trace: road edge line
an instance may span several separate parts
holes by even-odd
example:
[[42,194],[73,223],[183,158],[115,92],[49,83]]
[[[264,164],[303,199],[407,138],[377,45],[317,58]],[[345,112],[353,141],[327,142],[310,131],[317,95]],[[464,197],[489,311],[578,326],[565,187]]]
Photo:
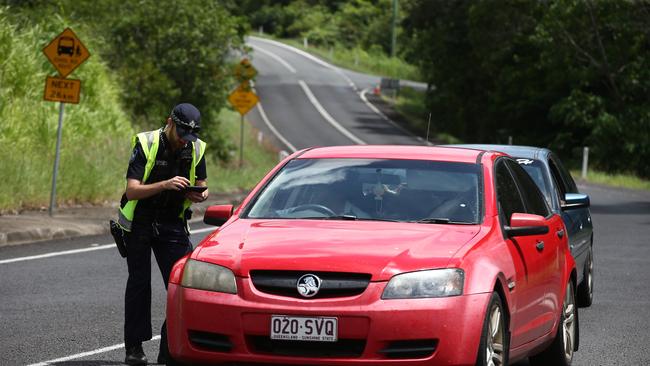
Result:
[[[124,348],[125,344],[121,343],[122,344],[118,344],[111,346],[109,346],[94,350],[63,357],[62,358],[54,359],[33,364],[27,366],[45,366],[49,365],[53,363],[58,363],[80,358],[106,352],[112,351],[117,349]],[[159,335],[152,337],[150,341],[160,340],[161,336]]]
[[312,104],[327,122],[331,124],[331,125],[345,136],[354,142],[360,145],[366,145],[367,143],[353,134],[348,130],[344,127],[331,116],[320,103],[314,95],[308,86],[303,80],[298,80],[299,84],[308,98]]

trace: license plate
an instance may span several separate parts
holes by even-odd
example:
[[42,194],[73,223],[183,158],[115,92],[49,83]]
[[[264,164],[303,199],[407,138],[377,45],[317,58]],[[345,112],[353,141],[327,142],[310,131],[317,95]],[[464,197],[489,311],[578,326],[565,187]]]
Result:
[[271,320],[271,339],[309,341],[315,341],[336,342],[338,334],[338,322],[337,318],[331,317],[298,317],[279,315],[272,315]]

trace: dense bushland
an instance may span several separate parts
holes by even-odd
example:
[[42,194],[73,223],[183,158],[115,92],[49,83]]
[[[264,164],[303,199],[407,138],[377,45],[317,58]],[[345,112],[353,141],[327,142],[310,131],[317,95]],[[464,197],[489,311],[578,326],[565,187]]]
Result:
[[608,172],[632,172],[643,177],[650,177],[650,6],[647,1],[621,1],[559,0],[547,2],[486,0],[473,2],[458,2],[415,0],[407,2],[407,13],[404,20],[404,41],[411,42],[409,59],[418,63],[427,81],[437,88],[428,92],[427,106],[432,111],[436,125],[468,142],[489,142],[506,143],[508,136],[514,136],[514,143],[552,147],[565,158],[579,159],[583,145],[591,148],[590,163]]

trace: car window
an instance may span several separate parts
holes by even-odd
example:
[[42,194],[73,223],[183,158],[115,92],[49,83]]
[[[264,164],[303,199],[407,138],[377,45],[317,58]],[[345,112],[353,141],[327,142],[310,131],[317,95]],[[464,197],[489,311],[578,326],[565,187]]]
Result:
[[577,186],[571,175],[567,169],[563,165],[559,159],[555,155],[554,154],[550,160],[550,163],[554,164],[565,186],[565,193],[579,193]]
[[517,163],[528,173],[533,180],[537,186],[542,192],[549,205],[552,206],[552,187],[548,179],[548,175],[545,172],[545,168],[543,162],[539,160],[534,159],[522,158],[516,158]]
[[243,217],[256,218],[285,218],[320,219],[341,217],[363,219],[385,219],[399,221],[415,221],[431,218],[440,218],[459,223],[479,223],[482,201],[479,165],[472,163],[440,162],[419,160],[334,159],[295,159],[284,166],[247,209]]
[[562,179],[559,171],[556,165],[553,160],[549,160],[549,166],[551,173],[552,178],[555,184],[557,194],[560,200],[560,201],[564,201],[565,194],[567,193],[567,187]]
[[519,193],[519,190],[513,178],[505,164],[505,160],[503,158],[497,162],[495,169],[497,194],[497,198],[499,209],[499,213],[503,222],[507,225],[510,225],[510,220],[513,213],[525,213],[526,211]]
[[530,175],[518,164],[508,159],[506,163],[512,171],[514,176],[519,184],[526,208],[528,213],[548,217],[550,214],[550,210],[544,197]]

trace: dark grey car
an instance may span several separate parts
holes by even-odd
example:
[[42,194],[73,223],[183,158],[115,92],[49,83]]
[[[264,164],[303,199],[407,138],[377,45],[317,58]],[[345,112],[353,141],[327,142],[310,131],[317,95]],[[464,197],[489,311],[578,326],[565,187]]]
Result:
[[580,193],[571,175],[561,162],[549,149],[524,146],[477,144],[454,145],[454,146],[486,150],[501,151],[513,157],[531,176],[545,196],[552,210],[562,216],[568,231],[568,236],[571,252],[574,257],[578,271],[578,302],[580,306],[586,307],[590,306],[593,300],[593,268],[593,227],[589,207],[590,203],[587,195]]

